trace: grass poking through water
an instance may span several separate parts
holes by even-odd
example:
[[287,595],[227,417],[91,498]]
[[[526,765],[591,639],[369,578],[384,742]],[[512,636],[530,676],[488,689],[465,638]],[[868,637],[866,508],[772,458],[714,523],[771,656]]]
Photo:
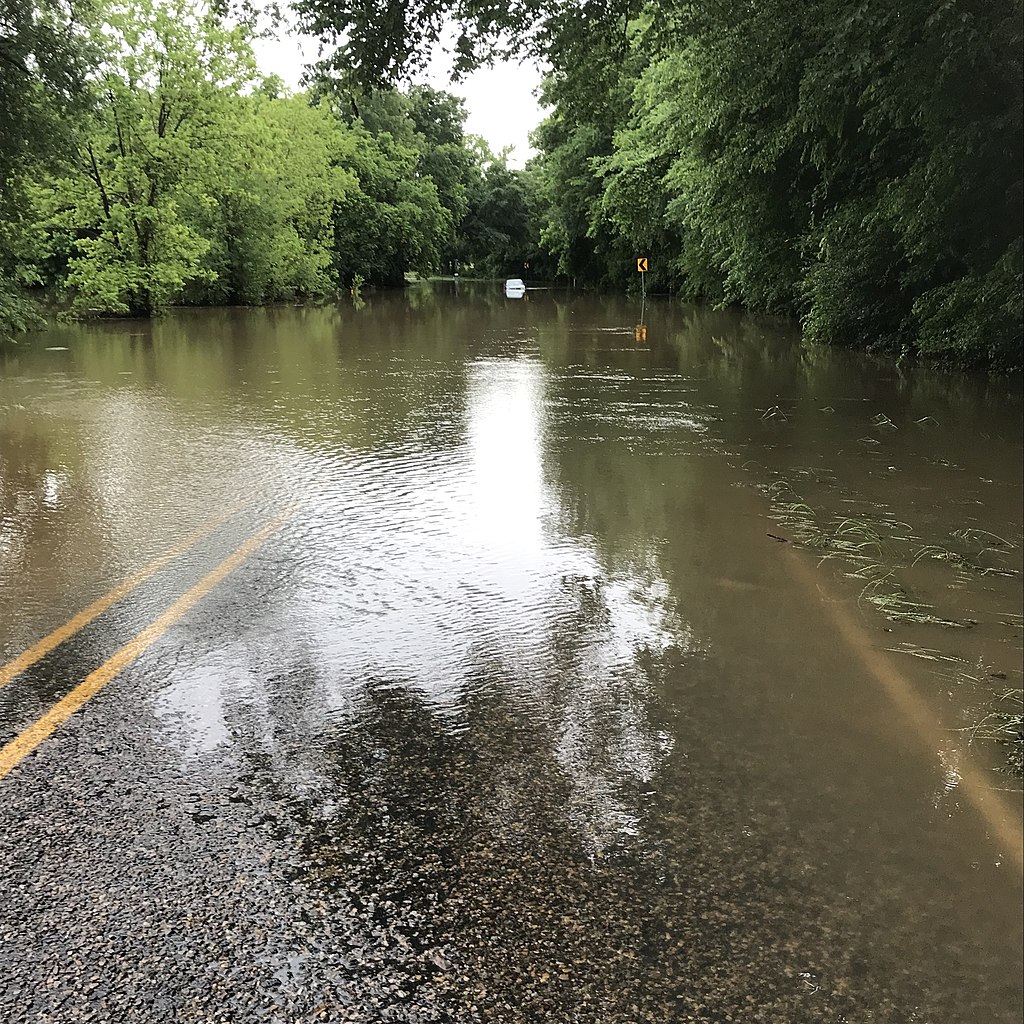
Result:
[[1017,689],[1007,689],[996,697],[993,708],[972,730],[975,737],[997,743],[1006,748],[1006,771],[1020,777],[1024,772],[1024,691]]
[[[931,626],[949,630],[970,629],[978,624],[974,619],[943,616],[930,601],[913,592],[906,579],[925,561],[949,565],[952,586],[964,586],[992,576],[1012,578],[1020,576],[1020,571],[1007,564],[1007,555],[1017,547],[1004,537],[973,527],[952,532],[944,544],[919,537],[910,525],[895,518],[880,507],[862,515],[822,516],[801,495],[790,480],[780,475],[761,488],[770,499],[773,519],[788,533],[787,539],[819,556],[819,564],[836,563],[843,576],[860,584],[859,601],[892,622]],[[994,704],[971,729],[973,739],[998,743],[1006,749],[1007,771],[1020,776],[1024,767],[1024,703],[1019,688],[994,695]],[[904,642],[890,647],[889,651],[939,663],[957,663],[961,661],[937,649]],[[1022,627],[1020,614],[1008,611],[1000,621],[1015,629]],[[806,475],[819,483],[816,472],[808,470]],[[880,419],[874,425],[885,428],[890,424]],[[978,687],[986,687],[986,681],[979,678]],[[774,409],[765,413],[774,419]]]

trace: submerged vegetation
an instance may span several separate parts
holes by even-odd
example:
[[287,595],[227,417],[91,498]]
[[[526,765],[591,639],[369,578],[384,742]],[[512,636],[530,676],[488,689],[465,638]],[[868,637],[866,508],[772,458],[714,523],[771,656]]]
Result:
[[998,695],[993,709],[974,730],[976,735],[1002,744],[1007,750],[1007,767],[1009,772],[1018,776],[1024,775],[1024,691],[1017,689],[1009,689]]
[[[859,589],[858,604],[894,625],[930,626],[945,630],[970,630],[979,624],[973,619],[942,614],[930,598],[912,584],[915,569],[931,561],[943,566],[945,587],[958,588],[991,576],[1019,579],[1021,571],[1008,559],[1017,549],[1012,542],[975,527],[955,530],[944,544],[926,543],[910,524],[898,520],[882,505],[853,515],[829,515],[806,501],[789,478],[779,475],[758,486],[770,500],[772,517],[786,535],[770,534],[774,539],[793,543],[818,557],[819,565],[830,564]],[[942,669],[941,677],[958,686],[968,685],[977,693],[980,706],[966,730],[972,741],[996,744],[1003,748],[1005,771],[1018,776],[1024,772],[1024,706],[1020,689],[993,689],[993,684],[1006,678],[1006,674],[983,663],[971,665],[960,656],[944,651],[936,633],[935,646],[924,647],[912,641],[894,641],[886,650],[930,662]],[[807,471],[812,483],[821,483],[821,472]],[[1019,617],[1004,624],[1019,630]]]
[[[796,315],[811,339],[1009,368],[1022,363],[1022,0],[952,3],[936,0],[743,4],[735,2],[513,0],[502,6],[464,0],[413,0],[381,18],[377,3],[293,0],[293,13],[328,47],[302,92],[292,96],[255,66],[251,5],[178,0],[0,2],[0,330],[9,331],[32,321],[21,295],[27,286],[57,291],[79,311],[147,314],[169,303],[261,302],[348,290],[356,277],[383,284],[462,266],[487,274],[507,274],[529,262],[533,274],[615,289],[635,285],[634,256],[650,257],[651,285],[688,298]],[[428,88],[403,86],[453,24],[457,72],[509,52],[541,60],[548,69],[542,92],[552,112],[535,133],[539,157],[520,172],[464,133],[460,101]]]

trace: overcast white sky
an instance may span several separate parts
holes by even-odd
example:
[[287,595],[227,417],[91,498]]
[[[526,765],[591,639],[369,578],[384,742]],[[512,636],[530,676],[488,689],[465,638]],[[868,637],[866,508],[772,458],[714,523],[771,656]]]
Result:
[[[436,88],[446,89],[464,98],[468,109],[467,132],[484,137],[496,153],[507,146],[514,147],[510,164],[520,168],[533,153],[528,141],[528,134],[544,116],[534,94],[540,79],[540,71],[532,65],[504,64],[479,70],[455,86],[447,80],[450,63],[444,53],[437,53],[426,81]],[[277,38],[256,41],[255,50],[262,72],[278,74],[292,89],[296,88],[306,65],[316,60],[318,52],[317,41],[293,32],[282,32]]]

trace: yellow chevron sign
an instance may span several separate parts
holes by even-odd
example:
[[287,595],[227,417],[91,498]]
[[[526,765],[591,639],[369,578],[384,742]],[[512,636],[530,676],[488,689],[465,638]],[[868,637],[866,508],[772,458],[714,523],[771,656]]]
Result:
[[637,272],[643,274],[648,272],[648,258],[637,258]]

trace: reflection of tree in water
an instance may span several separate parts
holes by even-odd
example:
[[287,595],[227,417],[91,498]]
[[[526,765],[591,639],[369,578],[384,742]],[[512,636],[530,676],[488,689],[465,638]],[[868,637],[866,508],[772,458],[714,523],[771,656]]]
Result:
[[1020,385],[995,376],[939,373],[929,366],[907,366],[894,370],[890,359],[801,340],[796,326],[785,319],[692,307],[679,316],[666,317],[658,337],[666,339],[660,351],[680,372],[702,380],[702,393],[726,410],[761,416],[766,401],[783,400],[794,405],[806,401],[815,410],[837,397],[845,401],[867,401],[872,415],[880,404],[892,418],[901,412],[908,419],[931,415],[946,423],[952,417],[960,425],[992,431],[1000,423],[1011,437],[1019,436],[1020,411],[1024,398]]
[[0,569],[12,575],[15,564],[23,565],[33,545],[30,538],[42,527],[41,520],[46,516],[47,468],[52,464],[49,439],[25,423],[8,414],[5,422],[0,422],[0,450],[3,456],[0,466]]
[[[423,677],[364,679],[361,666],[329,654],[330,634],[295,627],[276,635],[307,636],[292,652],[253,641],[248,688],[228,697],[226,720],[262,783],[287,807],[302,837],[303,883],[325,893],[333,928],[340,931],[368,1020],[546,1020],[548,1012],[616,1022],[668,1019],[674,967],[657,933],[659,913],[646,892],[661,860],[644,820],[669,743],[655,689],[652,662],[677,657],[689,635],[672,624],[670,601],[651,561],[639,574],[608,574],[594,557],[590,542],[558,536],[540,556],[537,587],[522,598],[529,614],[499,628],[504,597],[493,607],[465,606],[467,644],[449,681],[434,679],[427,661]],[[652,948],[662,948],[664,967],[640,968]]]
[[81,552],[87,552],[93,565],[105,539],[103,525],[96,514],[105,501],[100,484],[88,473],[84,443],[69,427],[67,418],[58,413],[59,392],[46,411],[24,407],[15,401],[6,406],[0,398],[0,626],[0,642],[26,643],[37,638],[31,632],[20,638],[14,632],[20,623],[32,630],[31,616],[22,614],[22,601],[37,610],[52,606],[59,615],[67,592],[73,590],[82,571]]
[[[282,744],[243,737],[254,768],[287,804],[301,843],[303,881],[326,898],[325,921],[342,946],[348,986],[366,1021],[463,1020],[539,1021],[573,1012],[590,1021],[664,1020],[670,995],[662,967],[638,969],[656,941],[656,920],[645,907],[641,879],[620,861],[586,858],[564,820],[571,787],[552,748],[553,723],[524,716],[516,696],[506,694],[499,665],[481,663],[464,687],[457,708],[433,709],[413,685],[378,680],[363,687],[344,714],[330,720],[295,722],[294,711],[312,706],[290,692],[279,702],[268,698],[271,728]],[[237,705],[232,716],[241,734],[250,711]],[[316,676],[310,665],[296,665],[287,679]],[[299,744],[295,732],[310,729]]]
[[530,673],[543,696],[543,710],[555,731],[554,755],[570,784],[565,812],[581,839],[581,847],[593,855],[602,855],[612,848],[642,840],[642,803],[672,745],[653,681],[652,663],[690,653],[692,638],[682,623],[673,623],[668,597],[660,581],[633,577],[608,579],[596,566],[590,574],[568,574],[562,578],[560,600],[565,611],[553,618],[549,648],[553,655],[541,673]]
[[279,838],[297,845],[291,880],[312,894],[308,945],[299,946],[307,988],[321,1005],[347,1010],[339,1019],[363,1022],[454,1021],[518,1024],[564,1021],[657,1024],[675,1019],[740,1020],[752,1004],[768,1013],[761,1019],[807,1024],[846,1006],[835,993],[812,1000],[790,965],[815,963],[792,930],[793,909],[805,895],[764,863],[749,843],[723,850],[713,842],[715,803],[705,791],[662,793],[657,782],[644,787],[636,825],[644,840],[604,851],[588,849],[579,842],[574,792],[579,783],[559,746],[559,733],[580,697],[569,688],[531,691],[529,678],[480,652],[448,704],[433,701],[412,681],[377,678],[352,687],[307,653],[266,683],[263,698],[240,694],[228,712],[238,748],[249,764],[248,781],[278,817]]
[[[470,625],[448,658],[458,674],[446,682],[436,679],[437,666],[424,655],[423,679],[409,678],[409,688],[418,688],[442,718],[459,719],[473,695],[498,693],[545,745],[545,758],[556,767],[568,797],[562,804],[563,825],[588,857],[636,842],[643,799],[671,745],[653,682],[658,674],[657,665],[666,658],[675,663],[692,648],[692,638],[683,623],[669,629],[670,602],[662,584],[605,577],[585,551],[573,553],[572,570],[545,586],[537,600],[530,599],[532,628],[528,635],[495,632],[483,621]],[[273,671],[265,697],[248,706],[247,717],[264,716],[269,737],[318,732],[323,723],[308,715],[330,709],[331,721],[343,722],[358,713],[363,687],[359,668],[346,653],[335,671],[331,661],[337,657],[317,648],[331,639],[328,635],[310,637],[310,649],[294,656],[323,668],[309,673],[291,672],[282,678],[277,668],[286,652],[269,651],[266,666],[254,665],[249,678],[257,682]],[[315,758],[307,778],[317,775]]]
[[685,963],[677,957],[683,941],[663,930],[664,916],[653,880],[663,873],[659,849],[648,842],[647,815],[668,741],[648,661],[667,656],[666,595],[645,583],[607,577],[583,543],[561,556],[568,571],[543,582],[529,636],[484,634],[463,656],[460,675],[441,690],[418,679],[359,678],[359,665],[337,665],[318,646],[330,637],[310,636],[305,649],[267,651],[264,663],[252,646],[251,687],[228,699],[227,723],[261,783],[289,811],[281,834],[301,837],[300,883],[319,893],[327,924],[342,948],[334,961],[343,963],[360,1021],[611,1021],[668,1021]]

